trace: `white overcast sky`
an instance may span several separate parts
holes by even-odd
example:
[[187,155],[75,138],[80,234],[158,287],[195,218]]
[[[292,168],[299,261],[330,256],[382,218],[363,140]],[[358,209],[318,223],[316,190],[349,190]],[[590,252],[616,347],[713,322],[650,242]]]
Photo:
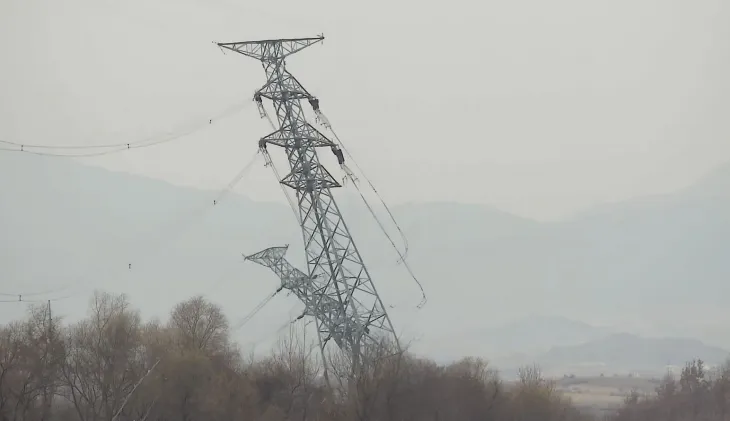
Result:
[[[131,141],[200,124],[236,104],[250,104],[251,95],[265,80],[260,64],[241,55],[223,53],[210,42],[325,35],[325,42],[289,59],[289,69],[315,94],[346,145],[389,202],[449,200],[485,204],[540,219],[558,218],[597,203],[677,190],[730,159],[730,3],[726,0],[633,0],[389,1],[281,0],[275,1],[203,0],[0,0],[0,140],[57,145]],[[270,130],[252,106],[184,139],[164,145],[84,161],[95,165],[164,179],[174,183],[216,189],[224,187],[255,151],[257,139]],[[260,200],[284,200],[269,171],[259,165],[240,191]]]

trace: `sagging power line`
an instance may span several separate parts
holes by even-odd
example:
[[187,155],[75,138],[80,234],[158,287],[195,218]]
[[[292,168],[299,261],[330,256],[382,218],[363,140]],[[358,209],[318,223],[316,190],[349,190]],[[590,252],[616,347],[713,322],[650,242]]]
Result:
[[[158,135],[135,141],[92,145],[58,145],[25,143],[0,139],[0,144],[5,145],[0,147],[0,151],[26,153],[43,156],[76,158],[85,157],[94,157],[118,153],[128,150],[145,148],[174,141],[190,135],[228,117],[250,105],[249,101],[231,106],[212,117],[207,118],[203,121],[196,122],[190,127],[180,127],[165,135]],[[91,152],[60,153],[52,152],[61,150],[79,150]]]
[[[166,227],[170,229],[163,229],[155,233],[153,241],[142,241],[145,245],[145,252],[142,260],[156,259],[158,253],[188,231],[196,224],[204,220],[214,208],[219,207],[226,202],[228,197],[250,172],[259,157],[259,153],[255,152],[248,161],[223,188],[217,191],[214,197],[203,202],[190,213],[189,217]],[[7,292],[0,293],[0,298],[7,297],[7,299],[0,299],[0,303],[6,303],[23,302],[30,303],[47,301],[36,299],[36,297],[66,292],[70,294],[62,297],[52,299],[52,301],[62,300],[73,297],[78,293],[71,293],[87,286],[89,282],[89,274],[99,270],[99,265],[92,265],[74,282],[70,282],[63,287],[45,291]],[[117,260],[117,264],[132,272],[138,266],[139,260],[129,258],[132,256],[122,256],[126,260],[121,261]],[[210,284],[213,290],[219,286],[223,279],[223,274]],[[110,263],[106,262],[100,263],[106,266]]]
[[[37,303],[54,302],[64,300],[72,297],[71,295],[59,297],[48,299],[25,299],[23,294],[19,294],[21,295],[17,295],[17,299],[12,300],[6,299],[0,300],[0,303],[15,303],[19,302],[24,303]],[[0,294],[3,296],[8,296],[8,294]]]

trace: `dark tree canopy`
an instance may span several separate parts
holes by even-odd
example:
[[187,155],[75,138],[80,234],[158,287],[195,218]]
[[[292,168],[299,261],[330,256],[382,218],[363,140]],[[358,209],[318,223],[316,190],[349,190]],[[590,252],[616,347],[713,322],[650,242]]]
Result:
[[[303,329],[290,331],[266,358],[244,359],[230,337],[228,321],[220,307],[198,295],[175,306],[167,322],[144,322],[125,296],[97,293],[91,298],[88,317],[73,325],[62,325],[59,320],[51,320],[45,307],[31,308],[26,318],[0,327],[0,421],[111,421],[117,413],[119,421],[143,420],[226,421],[249,420],[272,421],[296,420],[339,421],[576,421],[590,419],[575,408],[535,366],[522,368],[518,382],[504,382],[486,361],[467,357],[446,367],[401,351],[386,342],[367,350],[375,363],[360,370],[351,382],[345,355],[329,355],[335,368],[327,388],[317,359]],[[615,417],[615,421],[644,420],[729,420],[730,367],[709,374],[700,360],[688,364],[679,378],[666,377],[651,400],[631,395]]]

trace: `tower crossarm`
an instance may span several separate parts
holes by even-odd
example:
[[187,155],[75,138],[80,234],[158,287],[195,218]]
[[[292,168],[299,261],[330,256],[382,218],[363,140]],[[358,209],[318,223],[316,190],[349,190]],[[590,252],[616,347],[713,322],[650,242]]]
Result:
[[[271,133],[260,140],[263,142],[286,148],[297,144],[301,145],[302,142],[306,142],[313,147],[333,147],[335,144],[318,130],[307,122],[297,122],[298,127],[293,129],[288,125]],[[293,133],[297,133],[296,137]]]
[[281,60],[310,46],[324,40],[324,35],[315,37],[263,40],[226,43],[217,43],[218,46],[244,55],[262,61],[274,61]]
[[331,296],[318,294],[317,291],[323,291],[326,285],[317,285],[316,281],[289,263],[284,256],[288,249],[288,246],[271,247],[254,254],[244,257],[248,260],[270,269],[280,278],[282,287],[291,291],[305,304],[304,315],[308,315],[318,319],[318,325],[327,338],[333,339],[340,347],[351,351],[351,345],[346,339],[350,329],[354,326],[362,325],[360,321],[344,313],[338,301]]
[[296,292],[309,290],[309,276],[304,273],[293,266],[283,257],[288,249],[288,246],[274,247],[268,248],[259,252],[245,257],[245,260],[251,261],[268,268],[274,272],[281,280],[283,288]]
[[277,78],[270,78],[257,93],[260,96],[271,100],[296,99],[312,99],[311,95],[293,75],[284,69],[279,76],[287,83],[282,86]]

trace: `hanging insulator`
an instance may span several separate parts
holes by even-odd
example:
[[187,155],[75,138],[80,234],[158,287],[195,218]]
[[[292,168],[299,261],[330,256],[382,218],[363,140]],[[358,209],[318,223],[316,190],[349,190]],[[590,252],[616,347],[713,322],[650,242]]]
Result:
[[337,158],[338,162],[339,165],[343,165],[345,161],[345,159],[343,153],[341,149],[335,145],[334,144],[331,148],[331,149],[333,153]]
[[319,100],[315,97],[309,97],[309,99],[308,100],[314,111],[317,112],[319,111]]
[[262,98],[260,92],[256,92],[254,95],[254,101],[256,102],[258,110],[259,110],[260,117],[263,118],[267,116],[265,109],[263,105]]

